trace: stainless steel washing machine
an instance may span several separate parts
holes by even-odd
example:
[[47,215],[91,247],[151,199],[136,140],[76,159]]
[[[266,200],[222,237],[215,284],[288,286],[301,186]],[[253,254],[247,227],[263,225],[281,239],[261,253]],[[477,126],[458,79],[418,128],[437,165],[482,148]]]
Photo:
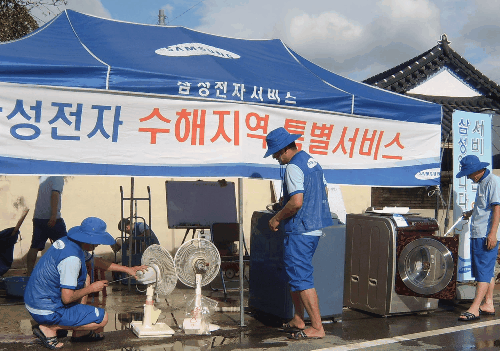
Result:
[[395,314],[432,310],[437,308],[439,299],[455,299],[456,279],[456,264],[458,256],[458,237],[435,237],[438,226],[435,219],[409,215],[399,215],[371,213],[361,215],[347,214],[346,233],[346,256],[344,294],[344,306],[385,316]]

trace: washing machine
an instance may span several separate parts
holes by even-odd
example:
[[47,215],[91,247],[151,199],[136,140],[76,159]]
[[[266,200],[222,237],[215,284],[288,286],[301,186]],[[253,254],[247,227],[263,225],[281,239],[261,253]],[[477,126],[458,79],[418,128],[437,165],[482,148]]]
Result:
[[458,236],[448,237],[440,237],[435,235],[438,228],[437,220],[412,214],[368,213],[362,214],[348,214],[346,222],[346,257],[344,289],[344,306],[385,316],[389,315],[437,309],[439,299],[454,299],[456,295],[456,271],[458,255]]
[[[284,227],[280,225],[277,232],[271,231],[268,222],[276,214],[269,211],[255,211],[252,216],[251,227],[250,251],[249,292],[249,306],[250,310],[288,321],[294,316],[294,309],[283,258]],[[334,225],[323,229],[323,235],[320,240],[312,262],[314,269],[313,278],[319,301],[320,314],[323,319],[333,319],[338,322],[341,318],[343,307],[343,291],[345,252],[345,238],[346,226],[334,218]],[[308,318],[307,311],[304,317]]]

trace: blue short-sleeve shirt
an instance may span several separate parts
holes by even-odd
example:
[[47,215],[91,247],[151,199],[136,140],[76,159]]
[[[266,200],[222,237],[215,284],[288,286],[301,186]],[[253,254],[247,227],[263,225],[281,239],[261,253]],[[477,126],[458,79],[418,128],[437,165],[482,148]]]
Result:
[[[492,206],[500,204],[500,178],[488,172],[480,181],[479,181],[471,220],[470,231],[470,238],[483,238],[487,236],[491,228],[492,210]],[[499,240],[499,234],[497,230],[497,240]]]

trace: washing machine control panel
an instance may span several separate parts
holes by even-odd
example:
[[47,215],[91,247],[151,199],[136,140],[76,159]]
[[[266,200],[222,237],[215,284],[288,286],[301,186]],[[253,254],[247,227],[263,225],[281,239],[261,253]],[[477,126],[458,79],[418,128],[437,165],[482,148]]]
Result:
[[[439,227],[436,219],[428,217],[422,217],[415,214],[403,214],[375,213],[371,213],[367,212],[365,215],[369,216],[378,217],[383,217],[390,218],[395,225],[398,231],[402,231],[406,232],[411,231],[413,232],[416,231],[435,232],[439,230]],[[402,226],[397,223],[394,216],[398,216],[403,218],[406,226]]]

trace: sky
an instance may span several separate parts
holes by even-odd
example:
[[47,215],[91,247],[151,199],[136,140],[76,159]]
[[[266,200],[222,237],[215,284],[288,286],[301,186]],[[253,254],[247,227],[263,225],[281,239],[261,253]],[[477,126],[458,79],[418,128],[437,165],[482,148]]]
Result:
[[41,24],[48,21],[54,14],[66,8],[109,19],[154,25],[158,23],[159,9],[165,10],[166,24],[186,27],[212,34],[236,38],[255,39],[279,39],[302,56],[324,68],[346,77],[360,81],[398,65],[434,47],[440,39],[442,34],[446,34],[452,48],[489,78],[500,84],[500,25],[497,17],[500,12],[500,0],[342,0],[162,0],[67,0],[67,6],[60,6],[49,16],[33,12]]

